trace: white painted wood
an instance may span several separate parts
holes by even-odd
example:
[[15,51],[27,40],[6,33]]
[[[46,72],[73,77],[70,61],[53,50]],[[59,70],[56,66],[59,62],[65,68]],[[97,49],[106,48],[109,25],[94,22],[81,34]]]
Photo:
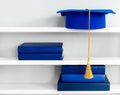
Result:
[[[74,33],[75,32],[82,33],[80,32],[85,33],[87,32],[87,30],[79,29],[69,29],[62,27],[0,27],[0,32],[34,32],[32,33],[37,32],[44,32],[42,33],[47,32],[54,32],[52,33],[56,32],[54,33],[59,32],[64,32],[67,33],[65,32],[69,33],[73,32]],[[97,29],[91,30],[91,33],[119,33],[120,32],[120,28],[118,27],[113,27],[109,28]]]
[[[65,57],[64,56],[63,60],[18,60],[18,59],[14,57],[12,58],[0,58],[0,65],[29,65],[27,66],[32,65],[86,65],[87,61],[87,58],[83,58],[81,57],[82,58],[77,57],[79,58],[75,57],[77,58]],[[120,65],[120,58],[118,57],[92,57],[91,60],[91,65]]]

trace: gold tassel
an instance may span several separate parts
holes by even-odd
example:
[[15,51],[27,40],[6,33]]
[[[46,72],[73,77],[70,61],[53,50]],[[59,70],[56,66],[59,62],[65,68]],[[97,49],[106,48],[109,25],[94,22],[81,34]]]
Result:
[[89,59],[86,66],[85,77],[87,79],[89,79],[93,78],[93,74],[91,68],[90,62]]
[[88,58],[87,62],[86,69],[84,77],[87,79],[89,79],[93,78],[93,74],[91,69],[90,60],[90,9],[88,9]]

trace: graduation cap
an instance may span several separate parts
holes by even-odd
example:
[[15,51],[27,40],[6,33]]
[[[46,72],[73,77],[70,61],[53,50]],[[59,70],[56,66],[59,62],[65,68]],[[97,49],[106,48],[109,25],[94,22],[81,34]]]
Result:
[[[61,10],[56,13],[61,13],[62,16],[66,16],[66,22],[65,22],[66,24],[66,28],[77,29],[88,29],[88,10],[86,9],[69,9],[65,10]],[[115,14],[116,13],[109,9],[90,9],[90,29],[96,29],[105,28],[106,26],[106,20],[105,18],[106,14],[111,13]]]

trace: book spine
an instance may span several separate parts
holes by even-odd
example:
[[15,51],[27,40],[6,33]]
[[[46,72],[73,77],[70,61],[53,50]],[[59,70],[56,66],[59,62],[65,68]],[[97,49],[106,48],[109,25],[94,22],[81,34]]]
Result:
[[100,83],[102,84],[96,83],[81,83],[83,84],[79,83],[75,84],[76,83],[58,83],[57,88],[58,91],[109,91],[110,89],[110,83]]
[[94,74],[92,79],[86,79],[84,76],[84,74],[62,74],[61,77],[62,82],[105,82],[105,74]]
[[58,53],[62,54],[63,50],[62,47],[20,47],[19,45],[18,49],[18,53],[24,53],[22,54],[27,53]]
[[61,54],[18,54],[18,59],[21,60],[62,60],[63,58]]
[[[63,74],[84,74],[85,72],[86,66],[84,65],[73,65],[75,66],[71,65],[63,65],[61,68],[62,75]],[[93,74],[105,74],[105,65],[91,65],[92,70]]]

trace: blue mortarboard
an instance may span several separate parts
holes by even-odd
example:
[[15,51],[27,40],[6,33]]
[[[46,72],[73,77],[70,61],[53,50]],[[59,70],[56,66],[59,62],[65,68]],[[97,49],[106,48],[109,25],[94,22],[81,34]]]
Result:
[[[66,16],[66,28],[79,29],[88,29],[88,10],[86,9],[82,10],[84,9],[78,10],[80,9],[69,9],[65,10],[61,10],[56,13],[61,13],[62,16]],[[106,14],[111,13],[115,14],[116,13],[109,9],[91,9],[90,12],[90,29],[96,29],[105,28],[106,26],[106,21],[105,16]]]

